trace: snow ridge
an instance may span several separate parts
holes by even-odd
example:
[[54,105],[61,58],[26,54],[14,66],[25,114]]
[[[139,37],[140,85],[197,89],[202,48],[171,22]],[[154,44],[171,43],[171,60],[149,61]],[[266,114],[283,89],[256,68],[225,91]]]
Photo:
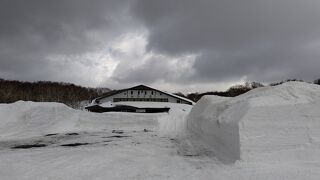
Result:
[[[212,156],[226,163],[232,163],[238,160],[259,159],[263,156],[272,159],[290,159],[302,152],[295,150],[300,147],[309,148],[311,144],[319,143],[320,135],[319,131],[320,127],[320,114],[317,109],[320,103],[320,86],[306,83],[296,82],[289,82],[278,86],[259,88],[234,98],[225,98],[214,96],[204,96],[193,108],[187,118],[186,136],[182,141],[180,152],[185,155],[207,155]],[[290,152],[280,157],[275,154],[279,151]]]

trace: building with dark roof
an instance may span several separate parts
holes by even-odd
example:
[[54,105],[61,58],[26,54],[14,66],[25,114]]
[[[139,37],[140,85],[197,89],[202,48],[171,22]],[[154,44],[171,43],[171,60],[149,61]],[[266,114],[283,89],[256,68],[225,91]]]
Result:
[[[146,113],[150,113],[169,112],[170,108],[163,103],[153,103],[158,102],[175,103],[193,105],[194,102],[186,98],[182,97],[166,92],[162,91],[143,85],[139,85],[130,88],[114,91],[93,100],[91,104],[85,107],[88,111],[95,112],[109,112],[113,111],[118,112],[131,112]],[[152,102],[150,103],[142,103],[144,102]]]
[[190,105],[194,104],[194,102],[186,98],[181,97],[167,92],[162,91],[143,85],[139,85],[133,87],[116,91],[100,97],[94,99],[94,103],[99,104],[107,102],[111,102],[132,101],[136,101],[155,102],[166,102],[175,103],[190,104]]

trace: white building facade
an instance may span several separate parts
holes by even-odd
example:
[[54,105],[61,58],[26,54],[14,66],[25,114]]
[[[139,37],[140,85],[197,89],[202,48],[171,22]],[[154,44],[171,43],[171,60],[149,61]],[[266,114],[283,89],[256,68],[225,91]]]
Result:
[[136,101],[155,102],[164,102],[177,103],[190,104],[190,105],[194,104],[194,102],[188,99],[169,93],[154,89],[144,85],[140,85],[131,88],[120,90],[102,97],[95,99],[95,102],[98,104],[106,102],[110,102],[131,101]]

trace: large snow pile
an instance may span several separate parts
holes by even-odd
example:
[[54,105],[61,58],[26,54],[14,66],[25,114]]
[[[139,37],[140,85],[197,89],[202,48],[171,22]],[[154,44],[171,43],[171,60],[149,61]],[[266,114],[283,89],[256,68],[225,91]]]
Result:
[[309,160],[320,155],[319,147],[320,143],[320,86],[306,83],[296,82],[290,82],[278,86],[259,88],[237,97],[231,98],[224,98],[213,96],[205,96],[194,106],[187,118],[187,136],[181,147],[180,151],[185,154],[194,155],[204,154],[209,155],[213,155],[224,162],[230,163],[240,159],[245,161],[252,160],[275,161],[288,160],[292,161],[302,159]]
[[[154,113],[156,114],[111,112],[105,113],[93,113],[71,109],[63,104],[51,103],[18,102],[11,104],[0,104],[0,180],[23,179],[27,180],[58,179],[117,179],[121,180],[126,179],[198,179],[237,180],[260,179],[271,180],[282,179],[299,180],[303,179],[318,180],[320,176],[320,149],[319,120],[320,114],[319,87],[302,83],[289,83],[281,86],[257,89],[241,96],[234,98],[224,98],[213,96],[206,96],[194,106],[191,113],[185,118],[192,106],[173,103],[162,104],[171,108],[169,113]],[[202,154],[214,155],[225,162],[233,162],[239,159],[243,159],[233,164],[225,165],[215,159],[204,156],[192,156]],[[183,134],[187,137],[184,145],[180,143],[180,138]],[[182,156],[176,151],[186,153],[191,156]]]
[[174,138],[178,138],[182,136],[184,136],[186,125],[186,117],[191,110],[193,106],[185,104],[183,104],[171,103],[170,110],[168,114],[164,114],[164,115],[158,118],[159,126],[159,135]]
[[[193,179],[201,174],[197,169],[186,162],[184,157],[176,154],[176,147],[171,138],[164,136],[159,136],[159,126],[161,126],[160,131],[164,134],[172,130],[172,122],[159,120],[171,117],[186,116],[192,106],[173,103],[162,103],[171,108],[169,113],[132,113],[118,112],[94,113],[72,109],[62,104],[56,103],[46,103],[24,102],[20,101],[12,104],[0,104],[0,180],[7,180],[18,179],[31,180],[54,179],[68,180],[89,179],[179,179],[186,177]],[[188,167],[189,175],[184,173]]]
[[155,107],[153,106],[170,107],[170,113],[157,113],[153,114],[141,113],[124,113],[118,112],[98,113],[94,113],[73,109],[61,103],[43,102],[29,102],[20,101],[10,104],[0,104],[0,140],[9,139],[16,139],[33,137],[53,133],[57,133],[81,131],[97,131],[119,129],[125,130],[128,129],[132,130],[155,129],[160,129],[161,134],[176,133],[182,128],[176,124],[181,122],[188,113],[192,106],[183,104],[169,103],[160,103],[156,104],[139,102],[136,104],[129,104],[131,105]]
[[125,130],[126,129],[134,130],[135,129],[140,130],[145,128],[154,129],[158,123],[158,117],[163,115],[161,114],[156,114],[152,115],[148,114],[130,113],[102,113],[102,114],[83,111],[73,109],[61,103],[29,102],[19,101],[11,104],[0,104],[0,140],[9,139],[17,139],[33,137],[53,133],[73,132],[80,131],[97,131],[119,129]]
[[185,131],[186,120],[185,118],[186,116],[190,111],[193,106],[185,104],[174,103],[162,102],[148,102],[126,101],[122,101],[120,102],[107,102],[100,104],[99,105],[103,107],[111,107],[119,105],[125,105],[137,107],[142,108],[161,108],[168,107],[170,108],[169,113],[163,113],[162,116],[158,116],[159,129],[159,133],[161,136],[165,136],[175,138],[179,136],[183,136]]

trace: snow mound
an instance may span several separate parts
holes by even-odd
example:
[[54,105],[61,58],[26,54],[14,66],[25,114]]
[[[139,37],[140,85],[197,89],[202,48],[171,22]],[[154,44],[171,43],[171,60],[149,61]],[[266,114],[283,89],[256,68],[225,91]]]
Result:
[[77,118],[74,113],[74,110],[65,105],[57,103],[43,103],[27,102],[20,101],[10,104],[0,104],[0,125],[1,139],[8,137],[17,137],[21,138],[33,136],[38,134],[42,134],[47,132],[51,132],[51,130],[63,131],[71,128],[70,125],[72,126],[72,122]]
[[193,107],[187,118],[186,137],[181,145],[180,152],[186,155],[213,155],[218,159],[226,163],[232,163],[238,160],[259,160],[263,159],[268,160],[297,160],[301,157],[313,159],[312,157],[320,155],[320,90],[320,86],[301,82],[289,82],[278,86],[258,88],[240,96],[232,98],[225,98],[214,96],[205,96]]
[[158,125],[158,118],[164,114],[157,114],[149,115],[151,114],[128,113],[94,113],[73,109],[61,103],[45,102],[29,102],[19,101],[11,104],[0,104],[0,140],[17,139],[33,137],[53,133],[60,133],[82,131],[98,131],[118,129],[125,130],[132,130],[155,129]]
[[168,107],[170,108],[169,113],[163,113],[162,116],[159,116],[158,121],[158,127],[159,133],[161,136],[172,137],[170,138],[175,138],[179,136],[183,136],[184,130],[186,125],[186,121],[185,117],[189,114],[190,111],[193,106],[192,105],[176,103],[162,102],[147,102],[127,101],[123,101],[119,102],[107,102],[100,104],[99,105],[103,107],[113,107],[119,105],[125,105],[137,107],[142,108],[161,108]]
[[168,102],[167,106],[170,107],[170,111],[162,116],[158,118],[159,126],[159,135],[173,138],[177,138],[183,136],[184,136],[185,129],[186,125],[186,116],[190,113],[191,109],[193,106],[185,104],[170,103],[170,106]]

